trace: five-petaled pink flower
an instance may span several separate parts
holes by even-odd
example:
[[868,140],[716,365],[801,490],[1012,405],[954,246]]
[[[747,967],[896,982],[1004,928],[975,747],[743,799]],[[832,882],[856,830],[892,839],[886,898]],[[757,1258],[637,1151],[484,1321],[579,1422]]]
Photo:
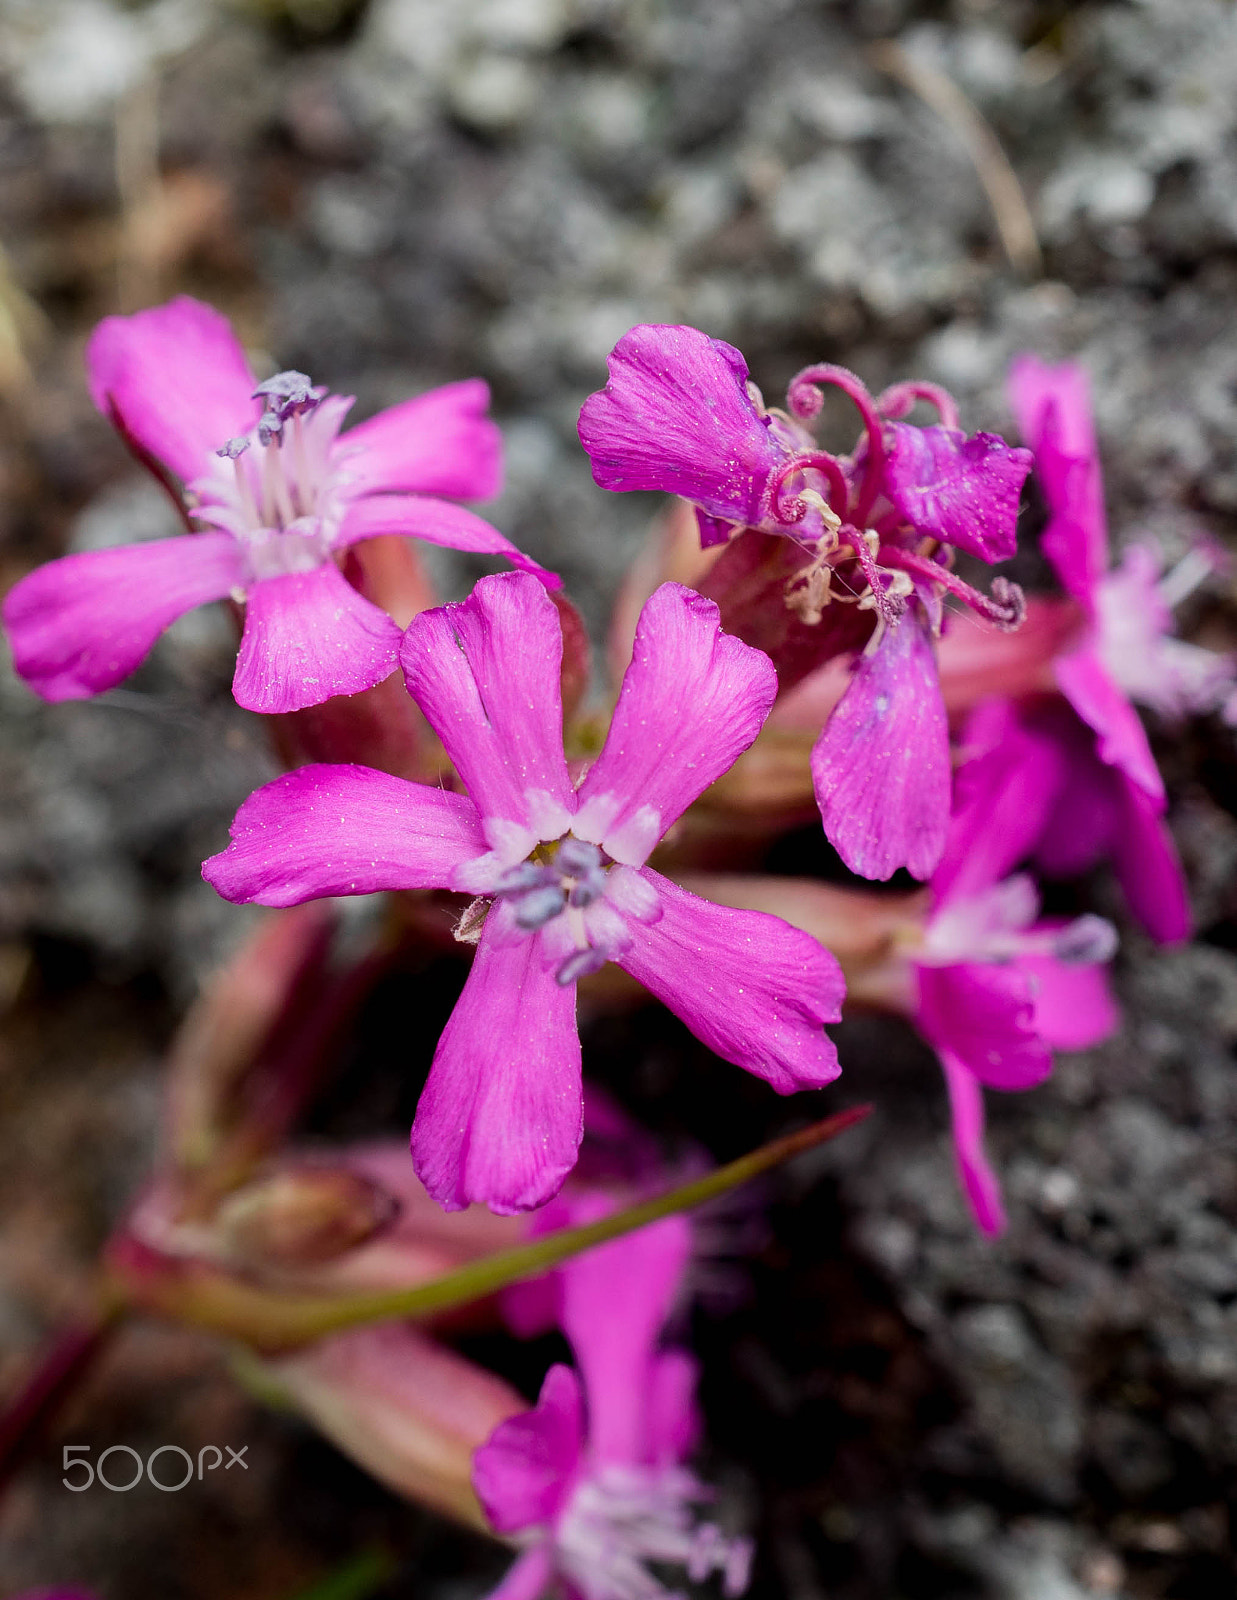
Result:
[[683,1019],[712,1050],[786,1092],[828,1083],[839,1068],[822,1024],[839,1018],[843,984],[837,963],[816,941],[771,915],[725,909],[690,894],[644,864],[668,828],[756,737],[775,695],[775,674],[766,656],[719,631],[717,606],[678,584],[664,584],[646,604],[604,748],[576,786],[563,751],[559,613],[539,583],[523,573],[484,578],[467,601],[420,614],[406,631],[401,656],[408,687],[446,749],[469,794],[448,793],[357,766],[310,766],[286,775],[253,794],[236,815],[230,848],[206,863],[202,872],[225,898],[274,905],[377,890],[446,887],[476,895],[480,902],[464,919],[474,927],[487,904],[471,974],[440,1041],[411,1134],[416,1170],[430,1193],[449,1209],[479,1200],[502,1212],[533,1208],[555,1193],[575,1160],[581,1133],[580,1046],[575,1023],[575,980],[613,959]]
[[[678,1292],[691,1249],[689,1224],[677,1215],[571,1260],[558,1271],[558,1322],[573,1348],[581,1375],[562,1364],[550,1369],[535,1408],[501,1422],[474,1457],[473,1484],[492,1526],[525,1547],[490,1600],[535,1600],[552,1587],[570,1600],[673,1600],[645,1562],[682,1566],[693,1582],[719,1571],[727,1597],[746,1589],[751,1553],[747,1540],[726,1538],[715,1525],[696,1522],[692,1507],[708,1493],[682,1463],[694,1445],[698,1428],[694,1405],[695,1363],[685,1351],[659,1348],[660,1334]],[[597,1199],[590,1207],[574,1206],[569,1221],[586,1222],[610,1208]]]
[[489,498],[499,490],[502,441],[486,413],[489,392],[481,379],[457,382],[396,405],[338,436],[352,400],[313,385],[303,373],[285,372],[259,385],[226,319],[206,305],[182,296],[161,307],[101,322],[90,339],[87,360],[93,400],[162,479],[171,475],[183,485],[186,513],[206,530],[184,537],[70,555],[34,571],[9,591],[3,610],[18,671],[42,697],[54,701],[88,697],[115,686],[142,662],[160,633],[186,610],[230,595],[246,605],[234,683],[236,700],[253,711],[288,712],[371,687],[395,671],[401,632],[395,622],[347,583],[335,558],[351,545],[380,534],[405,534],[458,549],[501,556],[558,584],[481,518],[451,500]]
[[955,812],[944,857],[931,883],[931,907],[922,942],[913,952],[912,1015],[917,1027],[939,1056],[949,1093],[956,1158],[963,1187],[977,1221],[987,1234],[998,1234],[1006,1224],[999,1186],[984,1149],[983,1087],[1009,1091],[1029,1089],[1050,1075],[1053,1048],[1084,1049],[1113,1033],[1119,1020],[1104,966],[1114,952],[1117,937],[1110,924],[1095,916],[1037,921],[1040,901],[1032,878],[1022,873],[1007,878],[1010,848],[1004,808],[976,804],[963,785],[965,803]]
[[[951,571],[955,549],[992,563],[1014,555],[1019,494],[1032,460],[1028,450],[1008,447],[996,434],[963,434],[952,397],[934,384],[899,383],[874,399],[854,373],[833,365],[808,366],[789,385],[786,411],[766,409],[739,351],[690,327],[645,325],[624,334],[609,358],[610,382],[584,403],[578,429],[599,486],[614,490],[655,489],[679,495],[695,505],[703,545],[722,543],[744,528],[785,535],[812,556],[796,584],[815,621],[851,603],[871,611],[877,628],[812,754],[813,781],[826,833],[850,868],[866,877],[886,879],[901,865],[920,878],[930,877],[943,851],[951,802],[948,728],[931,644],[940,627],[942,597],[948,592],[1001,626],[1017,626],[1023,613],[1022,593],[1001,577],[993,581],[991,599],[975,591]],[[849,458],[823,452],[803,424],[821,410],[823,384],[839,387],[860,409],[864,433]],[[937,407],[940,423],[922,428],[901,421],[921,399]]]

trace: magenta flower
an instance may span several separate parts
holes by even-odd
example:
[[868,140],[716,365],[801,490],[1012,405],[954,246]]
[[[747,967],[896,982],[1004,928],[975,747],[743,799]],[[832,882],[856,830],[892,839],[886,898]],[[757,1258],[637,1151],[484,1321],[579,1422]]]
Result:
[[820,1026],[839,1017],[843,986],[837,963],[817,942],[768,914],[734,912],[695,897],[644,864],[668,827],[755,739],[775,695],[775,676],[766,656],[719,631],[717,606],[681,586],[666,583],[646,602],[604,749],[576,787],[563,754],[559,615],[540,583],[524,574],[483,578],[467,601],[420,614],[406,633],[401,656],[409,689],[445,746],[469,794],[448,793],[356,766],[309,766],[266,785],[240,807],[229,848],[203,865],[204,875],[226,899],[285,906],[319,896],[447,886],[479,897],[463,923],[479,935],[472,971],[440,1041],[411,1135],[417,1172],[430,1193],[450,1210],[481,1200],[502,1213],[530,1209],[554,1195],[574,1162],[581,1134],[580,1046],[575,1024],[575,981],[614,959],[682,1018],[715,1053],[764,1078],[780,1093],[822,1085],[837,1075],[836,1052]]
[[1192,647],[1166,637],[1169,616],[1164,592],[1159,593],[1145,552],[1131,551],[1122,567],[1110,572],[1102,483],[1085,374],[1078,365],[1047,366],[1031,355],[1016,360],[1010,374],[1010,401],[1035,455],[1035,465],[1050,511],[1042,543],[1063,585],[1084,611],[1087,623],[1080,642],[1052,662],[1055,680],[1072,713],[1032,701],[1010,713],[1023,725],[1021,745],[998,749],[1001,740],[983,723],[976,736],[988,751],[989,784],[1003,785],[999,772],[1028,760],[1040,763],[1040,775],[1029,779],[1036,805],[1019,822],[1019,834],[1049,875],[1075,874],[1110,854],[1133,909],[1152,935],[1165,943],[1185,938],[1189,929],[1188,899],[1173,844],[1161,817],[1167,805],[1163,782],[1129,692],[1170,712],[1225,699],[1228,689],[1223,658],[1213,657],[1200,667]]
[[[882,880],[904,865],[917,877],[929,878],[944,848],[950,804],[948,731],[932,643],[940,627],[942,597],[948,592],[1001,626],[1017,626],[1023,610],[1021,593],[1003,579],[994,580],[990,599],[963,583],[951,570],[954,549],[993,563],[1014,555],[1019,494],[1032,458],[991,434],[964,435],[952,397],[932,384],[900,383],[874,399],[855,375],[831,364],[807,367],[790,383],[786,411],[767,410],[739,352],[691,327],[639,326],[626,333],[609,357],[610,382],[582,408],[578,430],[599,485],[610,490],[657,489],[694,503],[703,546],[725,542],[743,528],[785,536],[803,548],[807,559],[782,602],[815,626],[829,608],[855,604],[871,613],[877,629],[812,754],[813,781],[826,833],[852,871]],[[823,384],[839,386],[858,407],[865,431],[851,457],[836,457],[820,449],[802,424],[820,412]],[[848,628],[821,627],[821,659],[854,646]],[[923,429],[900,421],[920,399],[936,406],[941,423]]]
[[226,319],[209,307],[183,296],[161,307],[101,322],[89,341],[87,363],[93,400],[160,477],[181,480],[188,515],[207,530],[185,537],[70,555],[34,571],[12,588],[2,608],[18,672],[48,701],[85,698],[115,686],[143,661],[159,634],[177,617],[201,604],[231,596],[246,606],[234,686],[237,702],[260,713],[292,711],[374,686],[396,668],[401,629],[344,579],[336,557],[351,545],[379,534],[405,534],[462,550],[499,555],[557,584],[488,523],[451,500],[491,497],[501,482],[501,440],[485,414],[489,391],[479,379],[449,385],[394,406],[339,436],[352,399],[333,395],[292,371],[258,384]]
[[955,815],[946,853],[931,886],[932,904],[922,943],[912,954],[915,971],[913,1020],[939,1057],[949,1093],[956,1155],[962,1186],[981,1229],[993,1236],[1004,1229],[1005,1219],[998,1182],[983,1148],[983,1087],[1010,1091],[1031,1088],[1051,1073],[1053,1048],[1083,1049],[1113,1033],[1119,1020],[1103,966],[1115,951],[1116,935],[1110,924],[1090,914],[1071,921],[1038,921],[1039,899],[1033,881],[1023,874],[1005,878],[1007,845],[1002,811],[971,805]]
[[[674,1600],[645,1562],[682,1566],[694,1583],[718,1571],[728,1597],[743,1594],[752,1550],[746,1540],[726,1539],[714,1525],[697,1523],[692,1509],[708,1492],[683,1465],[699,1429],[694,1408],[695,1364],[689,1354],[657,1347],[690,1256],[690,1230],[684,1218],[675,1216],[574,1259],[559,1270],[559,1321],[575,1352],[580,1374],[561,1364],[550,1369],[535,1408],[500,1423],[474,1457],[473,1484],[493,1527],[525,1547],[490,1600],[537,1600],[552,1584],[570,1600]],[[598,1201],[589,1212],[575,1207],[574,1222],[604,1213],[608,1206]]]

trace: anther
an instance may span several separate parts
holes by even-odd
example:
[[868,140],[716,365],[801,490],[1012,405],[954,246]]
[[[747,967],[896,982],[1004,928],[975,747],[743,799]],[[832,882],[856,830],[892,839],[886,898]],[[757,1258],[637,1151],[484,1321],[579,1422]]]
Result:
[[269,409],[286,416],[292,409],[306,404],[313,396],[314,386],[308,375],[295,370],[289,370],[275,374],[257,386],[251,397],[265,399]]
[[215,454],[224,458],[235,460],[249,449],[251,440],[246,436],[238,436],[228,440],[225,444],[217,449]]
[[561,842],[557,855],[556,864],[559,871],[571,877],[583,877],[600,867],[602,859],[601,850],[596,845],[568,836]]
[[544,926],[560,913],[566,905],[566,892],[557,884],[546,884],[540,887],[531,888],[516,900],[515,919],[518,925],[527,931],[534,931]]
[[607,957],[603,952],[591,946],[577,951],[563,962],[556,971],[556,982],[561,986],[565,986],[597,971],[606,964]]
[[548,882],[557,881],[552,871],[531,861],[524,861],[507,871],[497,881],[494,892],[501,897],[519,895]]
[[1118,936],[1113,925],[1106,920],[1093,914],[1085,914],[1057,932],[1053,940],[1053,952],[1060,961],[1069,965],[1095,965],[1109,961],[1115,953],[1118,943]]

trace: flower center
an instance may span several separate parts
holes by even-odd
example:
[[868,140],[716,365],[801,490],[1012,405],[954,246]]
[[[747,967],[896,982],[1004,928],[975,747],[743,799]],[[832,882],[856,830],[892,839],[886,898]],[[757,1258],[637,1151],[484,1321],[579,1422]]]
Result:
[[705,1497],[693,1475],[680,1469],[658,1470],[612,1466],[580,1483],[564,1511],[556,1531],[560,1566],[575,1588],[589,1600],[672,1600],[672,1593],[644,1565],[648,1561],[682,1566],[693,1583],[701,1582],[715,1571],[722,1575],[724,1593],[729,1597],[740,1595],[747,1586],[751,1557],[751,1543],[742,1539],[727,1539],[714,1524],[695,1522],[692,1503]]
[[569,833],[558,840],[539,843],[527,859],[498,877],[493,897],[511,903],[517,925],[528,933],[540,930],[564,913],[576,926],[570,930],[575,936],[576,947],[561,963],[555,976],[564,985],[600,968],[609,957],[605,946],[613,941],[597,938],[604,931],[589,924],[597,922],[597,913],[586,914],[601,903],[606,892],[609,870],[613,865],[598,846],[579,840]]
[[196,514],[202,521],[232,534],[244,548],[248,578],[253,581],[289,573],[314,571],[329,558],[347,500],[332,449],[346,403],[336,399],[324,406],[328,391],[297,371],[286,371],[264,382],[253,393],[265,401],[265,412],[250,433],[231,439],[217,450],[214,470],[189,486]]

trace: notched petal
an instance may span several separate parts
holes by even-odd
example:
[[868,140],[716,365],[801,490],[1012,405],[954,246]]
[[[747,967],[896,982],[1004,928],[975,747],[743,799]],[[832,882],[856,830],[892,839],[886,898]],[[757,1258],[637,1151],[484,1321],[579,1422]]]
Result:
[[1009,446],[997,435],[982,432],[968,438],[960,431],[938,425],[922,428],[896,422],[887,424],[888,454],[883,476],[883,490],[894,507],[918,533],[931,535],[990,563],[1009,559],[1016,551],[1016,523],[1021,487],[1033,463],[1030,450]]

